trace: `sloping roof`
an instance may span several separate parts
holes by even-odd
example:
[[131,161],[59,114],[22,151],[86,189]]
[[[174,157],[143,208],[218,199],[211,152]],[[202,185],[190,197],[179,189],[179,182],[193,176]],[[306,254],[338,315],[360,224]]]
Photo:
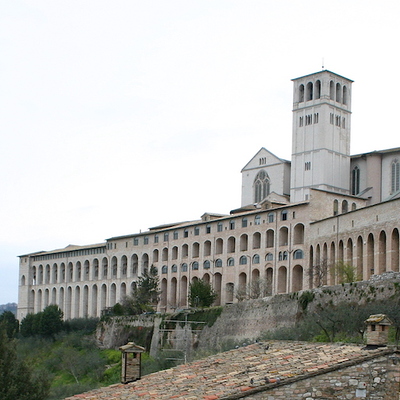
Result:
[[369,359],[389,353],[388,348],[380,348],[372,350],[365,350],[362,346],[321,343],[276,341],[257,343],[245,346],[173,368],[144,376],[138,381],[127,384],[118,384],[95,390],[68,398],[72,400],[98,400],[103,399],[114,400],[139,398],[145,400],[183,399],[187,400],[206,399],[226,399],[239,398],[242,394],[262,391],[274,386],[293,382],[293,381],[329,372],[335,369],[361,363]]

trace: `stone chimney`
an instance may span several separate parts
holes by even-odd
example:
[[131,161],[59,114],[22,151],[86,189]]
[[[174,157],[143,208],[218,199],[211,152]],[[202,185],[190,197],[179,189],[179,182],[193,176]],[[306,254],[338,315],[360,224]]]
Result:
[[388,317],[384,314],[376,314],[371,316],[364,322],[367,326],[366,333],[365,332],[366,340],[366,346],[386,346],[388,342],[389,327],[393,324]]

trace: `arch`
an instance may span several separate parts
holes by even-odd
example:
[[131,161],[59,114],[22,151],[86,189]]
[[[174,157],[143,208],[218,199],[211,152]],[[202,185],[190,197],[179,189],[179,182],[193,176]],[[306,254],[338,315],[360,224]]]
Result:
[[167,290],[168,288],[167,279],[165,278],[161,280],[161,289],[160,302],[160,306],[165,309],[167,306]]
[[167,274],[168,272],[168,267],[167,265],[163,265],[161,269],[161,273],[163,274]]
[[69,285],[66,291],[65,311],[65,319],[67,320],[71,319],[71,315],[72,299],[72,289]]
[[352,266],[353,264],[353,242],[351,238],[349,238],[347,242],[347,255],[346,260],[347,258],[347,263]]
[[219,238],[217,240],[216,238],[215,247],[215,253],[218,254],[222,254],[223,252],[223,239]]
[[329,256],[330,265],[334,267],[330,269],[330,282],[332,285],[336,284],[336,273],[335,269],[336,261],[336,247],[335,242],[332,241],[330,247],[330,258]]
[[178,248],[177,246],[173,246],[172,250],[171,255],[172,260],[177,260],[178,258]]
[[215,263],[215,267],[221,267],[223,266],[223,262],[222,259],[216,259]]
[[89,260],[85,260],[84,262],[83,271],[83,281],[88,281],[90,278],[90,264]]
[[93,280],[98,280],[99,278],[99,261],[96,257],[93,261],[93,266],[92,270]]
[[302,250],[300,249],[298,249],[294,251],[293,255],[293,259],[302,259],[304,258],[304,254]]
[[58,304],[59,308],[63,311],[64,315],[64,318],[66,318],[65,307],[65,302],[64,304],[65,298],[65,292],[63,287],[61,287],[59,291]]
[[342,203],[342,212],[343,214],[348,212],[348,202],[347,200],[343,200]]
[[253,255],[252,262],[254,264],[259,264],[260,262],[260,256],[258,254],[254,254],[256,255]]
[[197,242],[196,242],[192,244],[192,257],[197,258],[199,257],[200,247],[199,243]]
[[371,232],[368,236],[367,241],[367,266],[368,270],[367,275],[367,279],[369,279],[369,277],[375,273],[374,268],[374,249],[375,245],[374,240],[374,236]]
[[87,285],[84,285],[83,290],[82,309],[82,317],[84,318],[88,318],[89,314],[89,308],[88,310],[89,304],[89,290]]
[[98,310],[98,287],[95,283],[92,287],[91,302],[91,316],[96,317],[100,316],[99,315]]
[[285,227],[281,227],[279,231],[279,246],[287,246],[288,244],[288,228],[284,226]]
[[246,234],[242,234],[240,237],[240,241],[239,248],[240,246],[240,251],[247,251],[248,249],[248,235]]
[[270,180],[268,175],[265,170],[262,170],[257,173],[253,184],[254,196],[254,201],[255,203],[259,203],[263,200],[269,195],[270,191]]
[[304,95],[305,91],[304,86],[305,85],[301,84],[299,86],[299,94],[298,101],[300,102],[304,102]]
[[293,244],[295,245],[304,244],[304,228],[305,230],[304,224],[300,223],[299,223],[295,225],[293,231]]
[[253,242],[253,249],[260,249],[261,247],[261,233],[257,232],[256,231],[253,235],[252,244]]
[[310,101],[313,100],[313,84],[312,82],[308,82],[306,88],[306,101]]
[[296,265],[293,267],[292,274],[292,291],[295,292],[299,291],[303,289],[303,267],[300,265]]
[[356,244],[356,266],[358,279],[363,279],[363,254],[364,250],[363,245],[363,240],[362,236],[358,236]]
[[52,270],[51,283],[55,284],[58,283],[58,267],[56,263],[54,263],[52,267]]
[[335,98],[335,91],[334,82],[332,81],[331,80],[329,86],[330,100],[334,100]]
[[121,258],[121,277],[127,277],[127,273],[128,265],[127,256],[125,255],[124,254]]
[[234,266],[235,264],[234,258],[233,257],[229,257],[231,258],[228,258],[227,262],[227,266]]
[[138,277],[138,256],[137,254],[133,254],[131,257],[131,277],[136,278]]
[[275,235],[275,234],[274,230],[270,229],[268,229],[266,233],[266,246],[267,248],[271,248],[274,247]]
[[168,248],[166,247],[165,246],[162,250],[162,255],[161,260],[164,261],[168,261]]
[[382,230],[379,235],[378,242],[379,251],[378,264],[378,274],[381,274],[386,271],[386,259],[387,245],[386,232]]
[[339,209],[339,203],[337,199],[335,199],[333,203],[333,214],[334,216],[338,215]]
[[124,299],[126,296],[126,283],[124,282],[122,282],[120,286],[120,297],[119,295],[120,300]]
[[348,90],[346,85],[343,85],[343,89],[342,102],[344,105],[347,105],[348,101]]
[[309,288],[314,288],[314,267],[313,269],[314,263],[314,248],[311,244],[309,251],[309,268],[308,272],[309,278]]
[[188,270],[188,264],[186,263],[182,263],[181,266],[181,272],[187,272]]
[[175,264],[173,264],[171,268],[171,272],[173,273],[177,273],[178,269],[177,265]]
[[203,269],[210,269],[211,265],[211,262],[209,260],[205,260],[203,264]]
[[211,254],[211,241],[208,240],[204,242],[204,246],[203,253],[204,256],[210,256]]
[[180,300],[179,302],[181,307],[187,307],[188,288],[188,281],[186,276],[184,276],[181,278],[180,285]]
[[25,286],[26,282],[26,280],[25,275],[22,275],[21,277],[20,284],[21,286]]
[[236,242],[236,238],[232,236],[228,238],[227,247],[227,252],[229,253],[233,253],[235,252]]
[[182,256],[183,258],[187,258],[189,255],[189,248],[188,244],[183,244],[182,247]]
[[267,253],[265,259],[267,261],[273,261],[274,257],[273,258],[273,253]]
[[176,277],[174,277],[171,279],[170,286],[170,300],[169,307],[173,309],[176,309],[177,307],[177,281]]
[[108,259],[105,257],[103,257],[102,262],[102,277],[103,279],[107,279],[108,277]]
[[143,275],[147,273],[148,272],[149,264],[149,257],[147,253],[145,253],[142,255],[141,264],[141,274]]
[[244,255],[240,257],[239,261],[239,265],[247,265],[247,256]]
[[[39,265],[38,272],[38,285],[43,284],[43,265]],[[71,264],[72,266],[72,263]]]
[[51,296],[51,304],[57,304],[57,289],[53,287],[52,289]]
[[399,253],[400,249],[399,234],[399,230],[395,227],[392,232],[391,239],[391,269],[392,271],[399,272]]
[[74,299],[73,318],[79,318],[80,316],[80,311],[81,297],[81,293],[80,286],[76,286],[75,289]]
[[155,263],[159,261],[159,251],[158,249],[154,249],[153,252],[153,263]]
[[207,273],[204,274],[202,279],[205,283],[210,284],[210,275]]
[[341,96],[342,92],[341,91],[341,87],[340,83],[336,83],[336,102],[341,102]]
[[111,307],[115,305],[117,301],[116,288],[116,284],[114,283],[112,283],[110,287],[110,307]]
[[49,296],[50,298],[49,290],[47,287],[44,292],[44,297],[43,308],[46,308],[49,304]]
[[287,269],[285,266],[281,266],[278,270],[278,285],[277,290],[278,288],[278,293],[286,293],[287,291]]
[[112,278],[117,278],[118,266],[117,257],[115,256],[113,256],[111,260],[111,270]]
[[45,284],[49,284],[50,282],[50,266],[48,263],[45,268],[45,275],[44,282]]
[[196,261],[192,263],[192,270],[199,270],[199,263]]
[[100,307],[101,311],[105,310],[105,309],[107,306],[107,286],[108,285],[104,284],[101,286],[100,301]]
[[320,99],[321,95],[321,82],[322,81],[318,80],[315,82],[314,91],[315,92],[314,97],[316,99]]

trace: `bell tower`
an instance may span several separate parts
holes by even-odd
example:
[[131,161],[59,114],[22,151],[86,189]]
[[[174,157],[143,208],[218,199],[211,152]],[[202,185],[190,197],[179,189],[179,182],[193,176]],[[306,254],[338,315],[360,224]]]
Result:
[[310,188],[314,188],[346,194],[350,193],[350,137],[351,115],[351,86],[353,81],[349,79],[327,70],[322,71],[294,79],[293,102],[292,160],[291,165],[291,202],[308,201]]

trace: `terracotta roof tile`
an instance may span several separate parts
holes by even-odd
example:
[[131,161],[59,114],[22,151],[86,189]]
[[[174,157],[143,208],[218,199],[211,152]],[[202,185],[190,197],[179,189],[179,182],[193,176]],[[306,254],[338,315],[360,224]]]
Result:
[[361,346],[296,342],[270,341],[268,350],[265,349],[267,343],[258,343],[243,347],[190,363],[181,365],[171,369],[143,376],[141,380],[127,384],[118,384],[71,397],[70,400],[130,399],[135,397],[145,400],[162,400],[173,399],[182,400],[201,399],[208,400],[221,399],[250,390],[257,386],[281,384],[290,379],[307,374],[323,373],[331,368],[347,362],[361,362],[372,355],[384,354],[385,350],[379,349],[365,351]]

